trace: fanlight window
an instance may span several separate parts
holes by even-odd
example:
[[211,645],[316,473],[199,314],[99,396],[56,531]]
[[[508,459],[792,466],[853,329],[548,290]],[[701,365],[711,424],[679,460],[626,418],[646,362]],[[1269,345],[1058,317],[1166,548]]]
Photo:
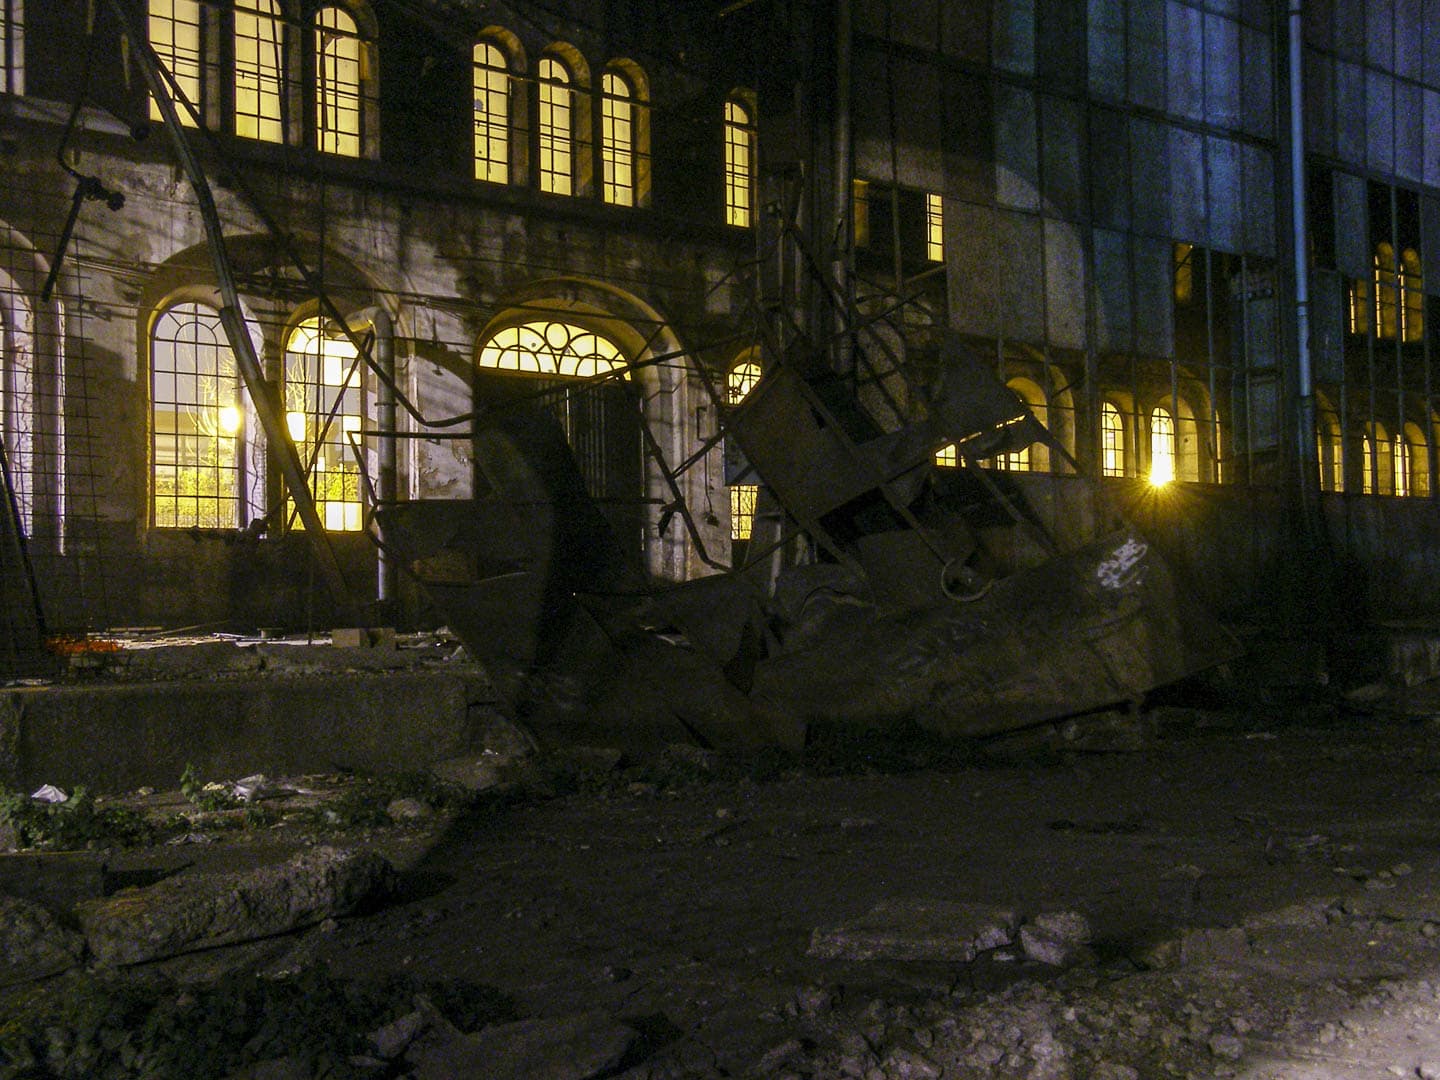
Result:
[[551,321],[528,323],[505,328],[497,332],[480,351],[478,362],[481,367],[545,376],[589,378],[617,372],[627,379],[626,360],[615,344],[594,332],[572,324]]

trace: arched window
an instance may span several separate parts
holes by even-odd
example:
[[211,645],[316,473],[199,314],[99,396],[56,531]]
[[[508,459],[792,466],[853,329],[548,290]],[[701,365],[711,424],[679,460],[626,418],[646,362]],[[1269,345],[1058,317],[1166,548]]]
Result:
[[[744,549],[743,545],[749,541],[752,533],[758,484],[730,484],[730,532],[732,544],[732,560],[743,558]],[[725,399],[728,406],[738,405],[750,392],[761,377],[760,365],[752,361],[742,361],[731,368],[726,377]]]
[[1101,405],[1100,424],[1101,446],[1101,476],[1122,477],[1126,475],[1125,460],[1126,448],[1123,416],[1117,406],[1108,401],[1103,401]]
[[726,221],[729,225],[749,228],[753,223],[756,135],[754,114],[749,104],[737,94],[726,100],[724,108],[725,184]]
[[1362,434],[1362,494],[1390,494],[1393,476],[1393,449],[1387,429],[1381,423],[1366,424]]
[[234,21],[234,111],[235,133],[240,136],[275,143],[285,142],[282,104],[284,95],[284,74],[286,66],[285,33],[281,10],[275,0],[235,0]]
[[1402,435],[1397,434],[1392,443],[1393,489],[1395,496],[1406,497],[1412,495],[1412,461],[1410,445]]
[[217,311],[195,303],[180,303],[165,310],[156,321],[151,336],[151,420],[152,524],[162,528],[237,528],[242,524],[245,412],[239,375]]
[[1401,280],[1403,288],[1401,315],[1403,322],[1403,341],[1416,342],[1422,340],[1424,332],[1424,298],[1422,269],[1419,254],[1412,248],[1406,248],[1401,255]]
[[1176,479],[1176,444],[1174,419],[1168,409],[1157,407],[1151,411],[1149,424],[1150,438],[1150,467],[1149,480],[1152,485],[1161,486]]
[[571,72],[562,61],[552,56],[541,57],[538,67],[538,91],[539,185],[541,191],[562,195],[572,195],[574,191],[574,92]]
[[[182,93],[203,117],[204,113],[202,66],[203,57],[202,10],[199,0],[148,0],[148,39],[152,48],[169,71]],[[182,124],[193,127],[195,122],[189,111],[177,102],[176,110]],[[150,119],[162,120],[163,116],[158,103],[152,97],[149,104]]]
[[1427,440],[1423,430],[1417,423],[1405,423],[1403,439],[1407,448],[1407,472],[1409,485],[1407,493],[1419,497],[1427,497],[1430,493],[1429,456]]
[[503,184],[510,181],[510,155],[509,151],[510,121],[509,96],[510,79],[507,60],[500,48],[492,42],[482,40],[473,47],[474,157],[476,179]]
[[24,93],[24,35],[23,0],[0,0],[0,93],[19,94]]
[[365,70],[366,46],[350,13],[339,7],[329,6],[320,9],[314,16],[314,34],[316,113],[316,145],[319,151],[358,158],[364,152],[365,118],[364,84],[371,74]]
[[607,71],[602,78],[602,125],[601,130],[602,194],[605,202],[623,206],[635,206],[635,96],[627,77],[615,71]]
[[302,461],[310,466],[311,495],[326,531],[358,531],[362,526],[360,466],[350,445],[350,434],[361,430],[368,412],[368,398],[365,374],[356,349],[342,331],[325,329],[318,318],[310,318],[299,323],[291,332],[286,342],[284,395],[288,433]]
[[1322,491],[1340,492],[1344,490],[1344,464],[1343,441],[1339,419],[1332,410],[1321,408],[1317,414],[1317,459],[1319,467],[1319,483]]
[[29,537],[33,529],[34,429],[34,375],[27,350],[22,348],[11,320],[0,310],[0,446],[19,514],[22,531]]
[[1402,322],[1404,306],[1400,301],[1398,268],[1396,263],[1394,248],[1389,243],[1381,243],[1377,247],[1373,262],[1373,292],[1375,300],[1375,317],[1376,337],[1384,339],[1393,339],[1403,334]]

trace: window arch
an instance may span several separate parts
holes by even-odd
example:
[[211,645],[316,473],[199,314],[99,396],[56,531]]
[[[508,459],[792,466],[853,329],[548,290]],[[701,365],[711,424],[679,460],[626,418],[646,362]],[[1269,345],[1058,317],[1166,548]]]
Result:
[[8,312],[0,308],[0,444],[24,534],[28,537],[33,532],[35,452],[34,414],[35,398],[34,373],[29,350],[22,344],[18,330]]
[[540,190],[559,195],[573,195],[575,188],[575,99],[574,78],[569,67],[558,56],[548,55],[540,59],[537,71],[538,81],[538,105],[537,126],[539,143],[538,174]]
[[1176,462],[1176,432],[1174,419],[1169,410],[1158,405],[1151,411],[1149,421],[1150,447],[1150,463],[1149,482],[1158,487],[1177,479]]
[[233,32],[234,62],[234,122],[236,135],[261,141],[280,143],[285,141],[284,117],[285,73],[288,63],[285,28],[282,11],[276,0],[235,0]]
[[1110,401],[1106,400],[1101,402],[1100,423],[1101,449],[1101,475],[1108,477],[1122,477],[1126,475],[1126,441],[1124,419],[1120,409]]
[[512,177],[509,147],[511,119],[510,112],[510,78],[508,58],[497,43],[483,39],[474,45],[472,52],[472,74],[474,122],[474,166],[476,179],[494,183],[508,183]]
[[[993,462],[995,468],[1006,471],[1026,472],[1048,470],[1048,448],[1040,444],[1031,444],[1009,452],[997,455]],[[1028,378],[1016,377],[1007,381],[1006,385],[1029,410],[1042,426],[1046,426],[1047,412],[1044,392],[1038,384]]]
[[166,308],[154,322],[150,341],[152,521],[159,528],[237,528],[242,525],[245,457],[243,453],[246,419],[239,374],[216,309],[196,303],[179,303]]
[[631,206],[636,205],[636,94],[628,78],[620,71],[612,69],[603,73],[601,89],[601,148],[603,201],[614,205]]
[[750,103],[748,93],[740,91],[731,95],[724,104],[725,186],[726,224],[746,228],[753,226],[754,190],[756,162],[756,125],[753,107]]
[[1403,294],[1401,299],[1400,312],[1403,323],[1402,337],[1405,342],[1417,342],[1422,340],[1424,333],[1424,292],[1422,266],[1418,252],[1412,248],[1406,248],[1401,252],[1400,269]]
[[[183,94],[201,115],[205,115],[203,72],[203,20],[205,12],[198,0],[149,0],[147,25],[149,43],[168,70]],[[177,113],[182,124],[194,127],[195,121],[190,112],[177,102]],[[163,114],[152,94],[149,103],[149,115],[152,120],[163,120]]]
[[1397,433],[1392,442],[1393,492],[1396,496],[1407,497],[1412,494],[1412,456],[1410,444],[1402,434]]
[[316,148],[323,152],[352,157],[374,156],[375,64],[373,45],[362,32],[354,15],[344,8],[332,5],[318,9],[313,18],[314,35]]
[[326,531],[358,531],[362,528],[361,469],[350,446],[350,434],[361,430],[369,411],[368,382],[356,348],[342,331],[328,329],[318,317],[299,321],[286,338],[284,361],[284,394],[287,431],[303,463],[309,464],[311,496]]

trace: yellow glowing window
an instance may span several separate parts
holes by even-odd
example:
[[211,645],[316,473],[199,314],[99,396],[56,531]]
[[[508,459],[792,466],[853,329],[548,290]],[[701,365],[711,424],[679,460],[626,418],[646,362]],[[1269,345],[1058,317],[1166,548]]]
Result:
[[730,485],[730,533],[732,541],[748,541],[752,534],[758,485],[746,484]]
[[1317,427],[1317,456],[1322,491],[1344,491],[1343,474],[1343,446],[1338,421],[1333,418],[1333,414],[1328,414],[1329,420],[1322,416]]
[[869,181],[854,179],[852,183],[852,200],[851,198],[853,242],[856,246],[868,246],[870,239],[869,191]]
[[1373,261],[1373,292],[1375,304],[1375,330],[1377,338],[1392,339],[1403,334],[1404,305],[1400,301],[1399,284],[1393,246],[1383,243],[1378,246]]
[[726,403],[730,405],[739,404],[749,393],[761,377],[761,366],[753,361],[744,361],[731,368],[726,378]]
[[755,138],[754,121],[749,109],[742,102],[732,99],[725,103],[724,141],[725,145],[725,192],[727,224],[738,227],[749,227],[752,223],[754,198]]
[[1176,476],[1176,449],[1174,421],[1169,411],[1162,407],[1156,407],[1150,414],[1150,483],[1159,486],[1173,481]]
[[958,450],[954,444],[949,444],[934,452],[934,465],[945,467],[958,467]]
[[602,79],[602,117],[601,150],[603,173],[603,201],[616,205],[633,206],[635,201],[634,151],[634,105],[632,91],[627,81],[617,73],[607,72]]
[[1398,436],[1393,440],[1392,449],[1394,484],[1394,494],[1398,496],[1407,497],[1412,494],[1411,486],[1412,466],[1411,447],[1406,440]]
[[317,144],[320,151],[358,158],[361,153],[362,109],[361,89],[363,44],[358,35],[355,22],[348,13],[337,7],[328,7],[320,10],[315,17]]
[[1027,446],[1017,450],[997,455],[993,462],[994,467],[1003,471],[1026,472],[1031,471],[1031,448]]
[[473,51],[474,145],[475,177],[480,180],[501,184],[509,182],[509,76],[504,54],[494,44],[482,42],[475,45]]
[[562,322],[532,322],[503,329],[496,333],[480,351],[478,362],[481,367],[538,375],[586,378],[604,375],[618,370],[623,377],[628,378],[625,359],[618,348],[608,339],[582,327]]
[[538,64],[538,86],[539,182],[542,191],[563,195],[573,195],[573,134],[574,114],[571,76],[564,64],[551,57],[543,57]]
[[24,39],[23,0],[0,0],[0,93],[20,94],[24,92]]
[[[149,0],[148,17],[149,44],[173,77],[181,92],[198,110],[202,103],[202,75],[201,10],[198,0]],[[195,122],[189,111],[177,102],[177,113],[182,124],[193,127]],[[155,120],[164,119],[159,104],[151,97],[148,114]]]
[[1351,334],[1364,335],[1370,332],[1373,304],[1372,281],[1366,277],[1350,281],[1348,293],[1348,329]]
[[151,468],[153,524],[161,528],[238,528],[240,521],[244,458],[242,451],[244,417],[239,376],[217,312],[196,304],[178,304],[163,311],[151,334]]
[[1101,470],[1103,476],[1120,477],[1125,476],[1125,435],[1123,419],[1118,408],[1108,401],[1101,404]]
[[944,262],[943,226],[943,198],[937,193],[926,193],[927,259],[933,262]]
[[1423,277],[1420,258],[1416,250],[1407,248],[1402,252],[1400,269],[1403,294],[1400,310],[1403,326],[1403,340],[1407,342],[1422,341],[1424,330],[1424,302]]
[[234,99],[236,135],[271,142],[284,142],[282,109],[284,58],[284,29],[279,8],[274,0],[236,0],[234,15]]
[[351,448],[349,434],[361,430],[368,404],[362,367],[357,363],[357,348],[340,332],[326,332],[317,318],[301,322],[289,335],[285,356],[285,398],[287,429],[304,463],[311,465],[310,486],[318,515],[327,531],[358,531],[362,525],[360,466]]
[[1173,250],[1174,270],[1173,293],[1177,304],[1189,304],[1193,298],[1194,280],[1194,245],[1184,242],[1177,242]]

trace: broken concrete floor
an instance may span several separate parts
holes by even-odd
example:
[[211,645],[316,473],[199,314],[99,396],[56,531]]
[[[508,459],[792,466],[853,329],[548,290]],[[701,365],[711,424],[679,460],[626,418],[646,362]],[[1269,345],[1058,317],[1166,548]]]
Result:
[[[150,1001],[150,1017],[244,981],[323,1002],[384,977],[392,995],[380,1010],[350,1012],[356,1025],[343,1055],[291,1052],[235,1060],[234,1076],[625,1077],[1101,1078],[1214,1077],[1333,1080],[1440,1076],[1440,787],[1440,730],[1423,721],[1256,712],[1152,716],[1108,751],[1076,752],[1066,736],[995,761],[864,775],[867,754],[879,765],[884,745],[860,745],[843,772],[677,750],[666,762],[628,769],[599,753],[524,792],[486,799],[428,840],[428,852],[402,862],[400,892],[378,909],[258,942],[90,976],[69,973],[23,988],[27,998],[64,996],[67,980],[105,978],[109,988],[173,980]],[[66,1055],[49,1048],[54,1075],[142,1075],[139,1069],[65,1073]],[[36,1032],[36,1068],[46,1068],[47,1032]],[[101,1025],[100,1042],[139,1048]],[[489,993],[489,1010],[454,1005]],[[0,1076],[41,1075],[8,1062]]]

